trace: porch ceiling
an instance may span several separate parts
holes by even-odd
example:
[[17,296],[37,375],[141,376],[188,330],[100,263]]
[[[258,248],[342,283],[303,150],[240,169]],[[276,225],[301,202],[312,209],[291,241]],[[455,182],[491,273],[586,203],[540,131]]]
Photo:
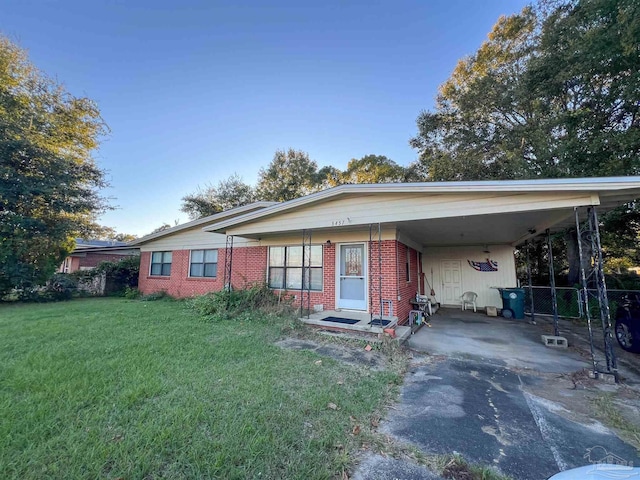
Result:
[[523,242],[527,239],[544,233],[547,227],[553,232],[562,230],[575,223],[573,209],[563,209],[561,210],[506,213],[431,219],[417,221],[399,222],[394,225],[398,230],[418,244],[424,247],[435,246],[494,244],[507,244],[516,245]]

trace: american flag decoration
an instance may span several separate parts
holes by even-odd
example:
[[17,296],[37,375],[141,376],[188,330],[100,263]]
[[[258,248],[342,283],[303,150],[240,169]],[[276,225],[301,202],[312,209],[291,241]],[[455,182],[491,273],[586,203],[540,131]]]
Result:
[[491,272],[498,271],[498,262],[487,258],[485,262],[479,262],[468,260],[470,266],[477,271],[484,272]]

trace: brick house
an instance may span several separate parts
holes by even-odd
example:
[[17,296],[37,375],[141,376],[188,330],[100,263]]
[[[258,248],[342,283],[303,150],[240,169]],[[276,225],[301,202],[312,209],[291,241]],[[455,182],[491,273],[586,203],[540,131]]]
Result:
[[575,223],[575,208],[596,206],[601,213],[640,196],[640,177],[612,177],[579,179],[356,185],[343,185],[283,203],[259,202],[185,224],[132,242],[141,250],[141,269],[139,287],[144,294],[163,289],[173,296],[185,297],[222,289],[226,281],[237,289],[253,282],[265,282],[276,291],[289,293],[315,310],[361,312],[392,317],[401,322],[407,319],[415,293],[434,295],[437,302],[444,306],[460,306],[460,295],[466,291],[476,291],[478,308],[503,305],[496,286],[516,287],[514,248],[546,230],[560,231]]
[[63,261],[58,268],[58,273],[72,273],[79,270],[89,270],[96,267],[100,263],[104,261],[112,262],[138,255],[140,250],[136,247],[132,247],[126,242],[109,241],[76,239],[76,246],[73,252],[67,257]]

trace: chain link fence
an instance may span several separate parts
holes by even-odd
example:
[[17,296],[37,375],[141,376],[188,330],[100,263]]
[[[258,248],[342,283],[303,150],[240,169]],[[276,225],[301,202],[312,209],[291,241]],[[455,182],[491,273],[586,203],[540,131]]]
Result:
[[[558,308],[558,316],[566,318],[583,318],[583,306],[580,300],[581,296],[581,290],[571,287],[556,287],[556,293]],[[553,315],[553,308],[551,288],[547,286],[535,286],[531,288],[533,294],[535,315]],[[615,313],[618,306],[622,303],[624,295],[640,295],[640,290],[635,290],[607,289],[610,309],[612,319],[615,318]],[[529,286],[525,286],[525,313],[531,314],[531,299]],[[597,305],[597,290],[593,289],[589,289],[590,297],[590,305]]]

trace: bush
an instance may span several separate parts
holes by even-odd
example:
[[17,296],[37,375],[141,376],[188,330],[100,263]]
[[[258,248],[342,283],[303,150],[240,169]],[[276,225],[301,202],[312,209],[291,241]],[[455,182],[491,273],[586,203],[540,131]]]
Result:
[[141,296],[141,292],[136,288],[134,288],[127,286],[124,291],[124,297],[131,300],[139,299]]
[[145,295],[140,295],[138,296],[139,300],[144,301],[154,301],[166,299],[173,299],[173,297],[163,290],[155,292]]
[[86,278],[94,278],[103,274],[106,278],[105,295],[119,295],[124,296],[128,289],[136,289],[138,285],[140,258],[138,255],[133,257],[123,258],[117,261],[109,262],[102,262],[95,268],[91,270],[80,272],[76,272],[73,274]]
[[252,319],[258,312],[260,317],[265,314],[278,315],[278,316],[288,314],[292,311],[290,296],[279,297],[264,284],[255,284],[243,290],[237,290],[212,292],[190,299],[189,306],[200,315],[218,320],[236,318],[240,316]]
[[53,301],[62,300],[70,300],[75,292],[77,291],[77,280],[65,273],[55,273],[49,280],[45,288],[45,294],[50,296]]
[[24,302],[32,302],[41,303],[66,300],[70,300],[77,291],[77,280],[71,275],[64,273],[56,273],[50,278],[44,286],[31,286],[15,290],[13,300],[18,300]]

